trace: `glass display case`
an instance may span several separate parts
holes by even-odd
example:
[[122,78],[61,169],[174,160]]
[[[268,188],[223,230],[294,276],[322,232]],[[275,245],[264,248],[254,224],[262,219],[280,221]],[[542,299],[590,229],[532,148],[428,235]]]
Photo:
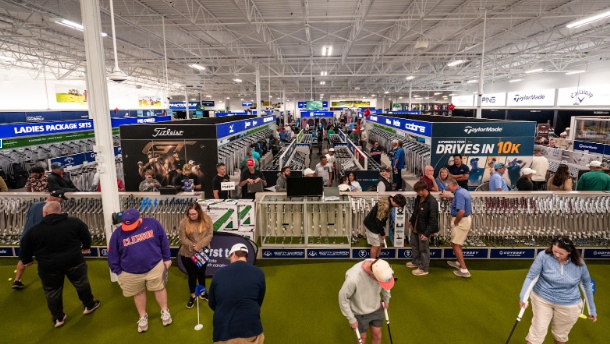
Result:
[[610,117],[605,117],[602,116],[598,117],[577,117],[573,118],[575,125],[572,131],[571,135],[574,140],[598,143],[603,144],[610,144]]
[[312,248],[319,247],[350,247],[350,240],[352,224],[352,214],[351,201],[347,195],[342,195],[331,200],[324,200],[318,197],[295,197],[289,198],[283,195],[265,195],[260,202],[262,218],[261,244],[266,247],[308,247]]

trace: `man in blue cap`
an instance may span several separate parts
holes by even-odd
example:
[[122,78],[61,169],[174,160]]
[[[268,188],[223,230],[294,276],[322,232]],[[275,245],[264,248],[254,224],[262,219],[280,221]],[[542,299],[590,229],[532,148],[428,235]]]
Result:
[[74,192],[78,192],[78,189],[71,180],[69,175],[64,172],[64,165],[58,162],[53,162],[51,166],[52,173],[48,176],[47,183],[48,189],[51,193],[53,191]]
[[494,165],[495,173],[490,177],[489,184],[489,191],[510,191],[505,180],[504,181],[503,175],[506,170],[505,164],[499,162]]
[[161,308],[161,319],[164,327],[172,323],[172,319],[167,304],[167,296],[166,287],[168,270],[171,265],[171,259],[168,239],[165,231],[161,224],[156,219],[147,217],[142,218],[138,210],[131,208],[122,213],[122,224],[113,233],[110,240],[108,250],[108,261],[111,271],[118,275],[118,282],[123,291],[125,297],[133,297],[140,317],[138,321],[138,332],[145,332],[148,328],[148,315],[146,311],[146,289],[155,293],[156,300]]

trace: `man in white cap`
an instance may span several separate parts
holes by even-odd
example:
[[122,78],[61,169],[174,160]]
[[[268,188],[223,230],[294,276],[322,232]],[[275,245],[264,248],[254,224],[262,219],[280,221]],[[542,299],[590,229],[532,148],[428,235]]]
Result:
[[326,156],[328,162],[332,168],[332,176],[334,180],[334,176],[335,178],[337,174],[336,171],[336,158],[334,154],[334,148],[330,148],[327,155]]
[[306,177],[314,177],[315,175],[315,171],[309,168],[308,168],[303,171],[303,176]]
[[521,170],[522,175],[516,183],[516,187],[518,191],[533,191],[533,186],[532,179],[531,181],[533,175],[536,174],[536,170],[534,170],[530,168],[525,168]]
[[585,173],[579,178],[576,190],[579,191],[610,191],[610,176],[602,170],[602,163],[599,161],[593,161],[586,165],[591,171]]
[[565,139],[569,138],[568,137],[568,136],[567,132],[563,131],[565,132],[560,133],[560,138]]
[[266,290],[265,276],[262,270],[258,267],[248,263],[249,248],[243,244],[234,244],[228,254],[231,264],[220,269],[215,273],[211,282],[209,292],[209,307],[214,310],[213,323],[213,343],[249,343],[260,344],[264,343],[264,335],[260,315],[260,309],[262,305]]
[[[358,329],[362,338],[362,342],[365,343],[369,326],[371,330],[372,344],[381,344],[382,327],[384,316],[384,308],[389,308],[390,290],[394,285],[393,271],[388,262],[378,258],[379,259],[368,259],[362,262],[356,264],[346,272],[346,279],[342,287],[339,292],[339,300],[340,308],[343,314],[348,320],[353,330]],[[384,295],[380,301],[380,293]]]

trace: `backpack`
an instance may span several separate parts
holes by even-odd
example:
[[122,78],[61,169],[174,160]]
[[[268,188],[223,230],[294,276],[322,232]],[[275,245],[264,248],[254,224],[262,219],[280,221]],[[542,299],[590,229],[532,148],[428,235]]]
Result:
[[11,189],[19,189],[25,187],[27,180],[29,177],[29,173],[25,170],[23,168],[20,164],[15,163],[11,165],[12,174],[9,177],[7,182]]

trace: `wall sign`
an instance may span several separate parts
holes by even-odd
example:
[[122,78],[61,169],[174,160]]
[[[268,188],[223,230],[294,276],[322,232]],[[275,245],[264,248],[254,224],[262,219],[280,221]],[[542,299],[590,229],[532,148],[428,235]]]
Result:
[[572,149],[582,151],[587,151],[590,153],[604,154],[604,152],[608,149],[608,145],[601,144],[589,142],[579,141],[574,141],[574,145]]
[[509,92],[507,98],[507,106],[554,106],[555,102],[555,89],[544,89],[542,90],[521,91],[517,92]]
[[506,106],[506,93],[493,93],[491,94],[484,94],[482,97],[482,107],[502,107]]
[[459,107],[470,107],[474,106],[474,95],[467,95],[463,96],[453,96],[451,101],[454,106]]
[[[352,258],[361,259],[365,259],[370,258],[370,249],[362,248],[353,248],[352,251]],[[394,248],[382,248],[380,254],[380,258],[385,259],[395,259],[396,257],[396,249]]]
[[[169,107],[170,105],[170,109],[175,110],[186,110],[186,102],[170,102]],[[193,109],[193,110],[197,108],[198,102],[190,102],[188,103],[189,109]]]
[[305,249],[263,249],[262,256],[264,258],[305,258]]
[[242,102],[242,106],[247,107],[252,107],[253,105],[253,103],[251,102]]
[[275,115],[271,115],[269,116],[261,117],[250,119],[245,120],[241,120],[225,123],[219,124],[216,126],[218,139],[233,135],[243,131],[249,130],[260,126],[275,122]]
[[591,106],[610,105],[610,84],[605,86],[570,88],[559,88],[558,97],[557,106]]
[[350,258],[350,249],[307,249],[307,258],[318,259],[323,258],[321,259],[328,258]]
[[432,136],[432,123],[428,122],[405,119],[400,118],[390,117],[379,115],[371,115],[367,118],[370,121],[413,133],[429,137]]
[[309,111],[305,111],[301,112],[301,117],[333,117],[334,115],[335,114],[331,111],[320,111],[312,112],[314,111],[308,112]]
[[210,100],[203,100],[205,101],[201,101],[201,105],[207,107],[213,107],[215,106],[215,102]]

